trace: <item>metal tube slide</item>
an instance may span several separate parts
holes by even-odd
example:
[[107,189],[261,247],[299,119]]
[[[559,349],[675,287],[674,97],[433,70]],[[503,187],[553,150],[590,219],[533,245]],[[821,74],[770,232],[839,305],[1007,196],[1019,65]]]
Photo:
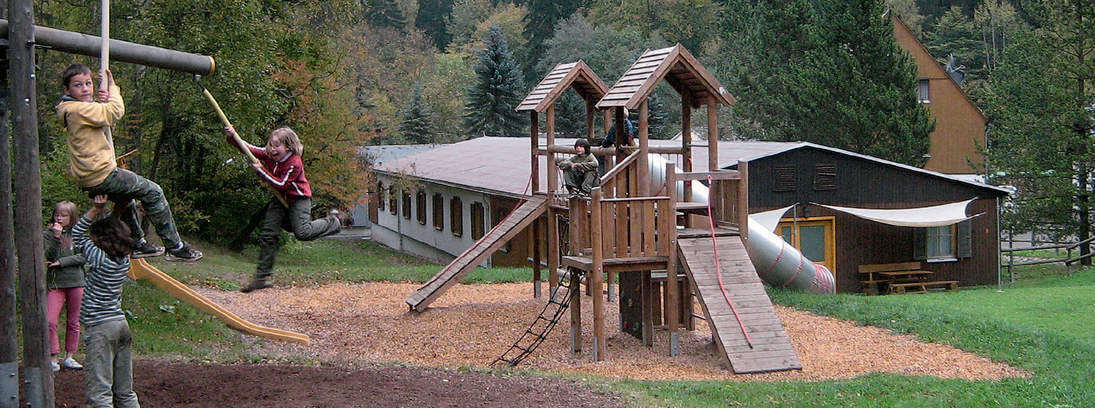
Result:
[[825,267],[814,263],[805,257],[802,253],[775,234],[750,217],[748,227],[749,234],[747,245],[747,251],[752,262],[762,280],[774,287],[784,287],[805,290],[817,293],[830,294],[835,292],[835,280],[833,274]]
[[[210,76],[215,70],[215,62],[212,57],[110,39],[109,43],[111,60],[189,73],[197,75]],[[102,39],[98,37],[40,26],[34,26],[34,43],[59,51],[95,57],[100,57],[102,48]],[[8,21],[0,18],[0,36],[8,39]]]
[[[815,264],[804,256],[800,251],[787,243],[780,237],[750,217],[748,227],[747,252],[761,279],[773,287],[781,287],[827,294],[835,293],[835,277],[825,266]],[[664,183],[668,162],[660,155],[652,154],[649,161],[652,182]],[[708,203],[708,187],[701,183],[692,183],[693,202]],[[677,181],[677,197],[683,196],[684,181]],[[678,166],[677,171],[682,171]]]

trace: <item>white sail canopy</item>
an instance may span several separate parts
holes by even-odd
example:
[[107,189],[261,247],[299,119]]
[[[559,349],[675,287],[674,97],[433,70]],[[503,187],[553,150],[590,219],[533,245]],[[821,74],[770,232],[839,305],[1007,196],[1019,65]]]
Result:
[[771,232],[775,232],[779,224],[780,220],[788,210],[794,207],[793,205],[782,208],[749,215],[749,218],[768,229]]
[[842,212],[866,219],[890,225],[912,227],[934,227],[950,225],[985,214],[981,213],[970,216],[966,216],[966,208],[974,199],[948,204],[926,207],[903,209],[866,209],[835,206],[813,203],[812,204]]

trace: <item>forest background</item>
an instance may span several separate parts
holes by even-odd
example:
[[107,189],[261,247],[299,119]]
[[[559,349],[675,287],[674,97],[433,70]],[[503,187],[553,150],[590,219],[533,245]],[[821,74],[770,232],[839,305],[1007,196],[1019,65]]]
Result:
[[[957,68],[964,89],[991,120],[986,165],[972,169],[993,183],[1013,185],[1019,191],[1005,218],[1005,228],[1018,230],[1050,226],[1059,235],[1090,237],[1095,153],[1091,147],[1095,98],[1095,4],[1089,0],[396,0],[116,0],[111,2],[111,38],[214,57],[218,71],[203,81],[246,141],[262,146],[272,128],[291,125],[303,138],[305,164],[319,207],[345,208],[363,201],[371,182],[362,145],[448,143],[481,136],[527,137],[528,118],[512,110],[555,64],[584,60],[610,87],[643,51],[681,43],[741,102],[720,114],[719,133],[725,139],[809,141],[918,166],[923,164],[934,122],[917,97],[916,66],[895,43],[888,12],[900,16],[939,61]],[[115,62],[111,67],[126,99],[127,115],[114,131],[115,144],[127,167],[159,183],[168,195],[180,230],[215,243],[239,245],[247,239],[269,197],[243,159],[225,141],[223,129],[192,75]],[[88,203],[69,178],[63,131],[53,110],[61,94],[60,72],[75,61],[98,67],[94,59],[38,49],[38,100],[45,212],[62,199]],[[100,10],[66,0],[35,1],[36,25],[98,36]],[[651,98],[651,136],[666,139],[679,133],[679,97],[664,83]],[[584,115],[577,96],[569,92],[558,108],[558,132],[575,135]],[[484,152],[481,161],[503,152]]]

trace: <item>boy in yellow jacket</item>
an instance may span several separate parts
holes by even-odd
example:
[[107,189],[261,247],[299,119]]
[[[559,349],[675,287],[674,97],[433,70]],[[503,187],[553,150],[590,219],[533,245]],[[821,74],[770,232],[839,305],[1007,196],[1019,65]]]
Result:
[[92,99],[96,92],[89,68],[82,64],[74,64],[65,69],[62,75],[64,94],[56,108],[61,121],[65,127],[70,161],[70,170],[80,187],[91,196],[106,195],[115,203],[115,214],[126,223],[137,243],[132,258],[156,256],[164,253],[165,249],[154,245],[146,241],[138,219],[134,199],[139,200],[166,247],[165,260],[193,262],[201,259],[203,254],[183,242],[179,236],[167,201],[161,188],[155,183],[117,165],[113,142],[108,131],[126,112],[120,90],[108,69],[100,74],[100,79],[107,82],[107,89],[98,89],[98,103]]

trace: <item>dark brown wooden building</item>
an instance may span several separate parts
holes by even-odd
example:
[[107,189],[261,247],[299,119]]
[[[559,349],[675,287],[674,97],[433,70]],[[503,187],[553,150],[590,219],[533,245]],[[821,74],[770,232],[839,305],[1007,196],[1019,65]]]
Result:
[[[998,207],[1007,190],[868,156],[808,143],[798,143],[741,159],[748,169],[749,213],[755,213],[796,205],[780,222],[780,233],[814,262],[825,265],[835,274],[838,292],[859,292],[863,287],[857,270],[860,265],[921,261],[922,268],[933,272],[933,280],[955,280],[962,286],[997,284],[999,268],[999,228]],[[952,225],[929,228],[889,225],[818,205],[874,209],[913,209],[960,202],[972,199],[965,211],[969,215],[980,215]]]

